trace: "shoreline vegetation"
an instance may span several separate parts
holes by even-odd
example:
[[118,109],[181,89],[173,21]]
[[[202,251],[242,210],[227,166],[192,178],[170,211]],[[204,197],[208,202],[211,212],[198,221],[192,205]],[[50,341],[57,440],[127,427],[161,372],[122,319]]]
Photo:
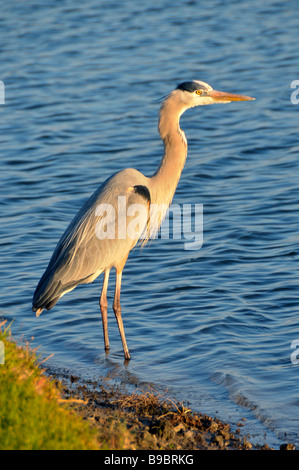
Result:
[[[162,394],[151,388],[145,390],[137,389],[132,393],[127,393],[103,379],[101,383],[80,383],[80,378],[72,376],[60,378],[48,373],[45,367],[46,359],[42,361],[38,360],[37,350],[32,349],[28,342],[19,344],[13,339],[10,328],[5,321],[0,321],[0,340],[5,352],[5,360],[0,366],[0,450],[169,450],[274,450],[267,445],[254,447],[246,437],[242,436],[239,427],[233,432],[229,424],[208,416],[193,412],[182,403],[178,403],[166,394]],[[280,450],[295,450],[294,444],[282,444]]]

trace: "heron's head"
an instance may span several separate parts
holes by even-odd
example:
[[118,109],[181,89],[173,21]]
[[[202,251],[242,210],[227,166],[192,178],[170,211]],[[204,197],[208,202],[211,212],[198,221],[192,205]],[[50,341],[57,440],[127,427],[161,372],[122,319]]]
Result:
[[222,92],[214,90],[211,86],[204,82],[195,80],[181,83],[174,92],[179,100],[186,106],[186,109],[189,108],[202,105],[208,105],[216,103],[228,103],[234,101],[239,101],[254,100],[254,98],[248,96],[226,92]]

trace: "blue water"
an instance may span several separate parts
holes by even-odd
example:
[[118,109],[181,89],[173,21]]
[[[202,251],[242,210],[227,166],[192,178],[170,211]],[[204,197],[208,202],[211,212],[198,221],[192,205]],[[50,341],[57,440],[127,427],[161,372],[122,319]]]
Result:
[[[245,2],[199,1],[121,2],[88,0],[80,3],[69,0],[41,2],[11,0],[2,4],[0,23],[0,78],[5,84],[5,105],[0,105],[1,211],[1,317],[13,320],[14,336],[27,338],[46,357],[53,353],[49,366],[74,372],[84,378],[100,378],[112,374],[126,384],[167,388],[179,399],[188,401],[193,408],[235,423],[245,417],[243,432],[250,434],[251,440],[276,446],[287,440],[299,445],[299,407],[298,388],[299,366],[291,362],[291,342],[299,338],[298,276],[299,272],[299,182],[298,105],[291,104],[291,81],[298,79],[298,44],[299,13],[296,2],[258,1]],[[54,309],[37,319],[31,311],[31,299],[35,288],[64,229],[86,199],[113,172],[126,167],[135,167],[149,176],[155,171],[162,155],[163,147],[157,132],[158,99],[173,89],[179,82],[192,79],[207,81],[216,89],[252,95],[257,101],[191,109],[180,120],[189,142],[188,158],[173,203],[204,204],[204,243],[199,251],[185,251],[184,240],[155,240],[143,249],[132,251],[124,272],[122,296],[122,309],[127,339],[132,358],[128,365],[124,365],[122,347],[111,307],[114,276],[109,285],[109,324],[111,351],[107,358],[104,349],[98,302],[102,279],[76,289],[61,299]]]

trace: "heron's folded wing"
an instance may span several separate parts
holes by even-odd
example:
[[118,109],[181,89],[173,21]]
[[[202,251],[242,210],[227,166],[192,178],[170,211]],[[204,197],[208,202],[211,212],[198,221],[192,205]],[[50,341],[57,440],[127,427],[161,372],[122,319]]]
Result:
[[130,186],[113,197],[104,194],[90,203],[71,223],[58,244],[53,254],[52,266],[55,270],[56,277],[64,284],[72,282],[89,282],[89,278],[112,266],[126,255],[136,244],[147,227],[149,210],[149,200],[141,193],[146,190],[144,186]]
[[36,289],[33,300],[33,304],[39,306],[58,298],[64,293],[72,289],[79,284],[91,282],[104,270],[113,266],[127,255],[137,242],[147,223],[147,213],[149,206],[149,199],[145,197],[147,189],[145,186],[133,184],[138,180],[138,174],[133,172],[126,173],[120,172],[105,183],[98,189],[84,205],[71,222],[62,236],[55,249],[47,268]]

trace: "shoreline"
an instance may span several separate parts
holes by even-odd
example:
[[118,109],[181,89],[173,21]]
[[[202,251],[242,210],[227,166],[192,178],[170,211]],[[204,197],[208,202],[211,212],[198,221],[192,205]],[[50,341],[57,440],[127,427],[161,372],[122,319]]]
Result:
[[[4,328],[6,321],[0,321],[0,340],[5,348],[5,360],[0,370],[0,450],[45,450],[85,450],[89,449],[110,451],[129,450],[177,451],[216,450],[276,450],[268,445],[254,445],[241,433],[242,423],[237,423],[237,427],[234,431],[229,423],[192,410],[184,403],[176,401],[167,391],[162,393],[149,386],[145,389],[137,388],[132,392],[128,392],[124,386],[116,385],[109,377],[88,381],[61,370],[45,367],[45,363],[51,356],[42,360],[30,346],[28,342],[18,344],[11,335],[10,326]],[[288,443],[280,445],[279,450],[296,450],[293,444]]]
[[[266,445],[261,446],[252,444],[248,438],[243,436],[241,430],[243,423],[237,423],[237,429],[233,432],[231,425],[221,420],[198,412],[194,412],[183,404],[174,400],[167,392],[161,393],[150,387],[144,389],[136,388],[135,392],[129,393],[115,385],[111,386],[105,380],[101,382],[81,381],[80,377],[65,374],[62,379],[58,372],[57,378],[62,384],[63,402],[92,426],[100,435],[104,427],[115,445],[109,450],[276,450]],[[280,450],[292,450],[296,448],[292,444],[281,444]],[[50,376],[55,376],[55,373],[47,371]]]

